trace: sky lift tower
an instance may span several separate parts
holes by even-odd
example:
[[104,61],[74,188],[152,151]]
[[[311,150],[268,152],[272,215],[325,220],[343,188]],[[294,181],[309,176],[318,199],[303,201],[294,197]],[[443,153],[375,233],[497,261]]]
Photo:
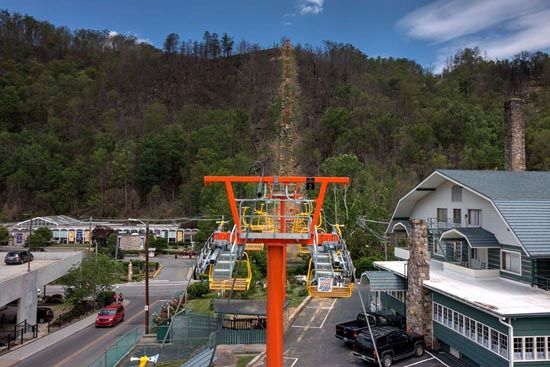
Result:
[[[283,309],[286,287],[286,246],[290,244],[316,247],[324,242],[333,240],[334,235],[330,233],[319,233],[318,226],[322,207],[329,184],[349,185],[349,178],[345,177],[245,176],[204,176],[205,185],[222,182],[225,186],[235,226],[227,236],[232,245],[244,247],[249,244],[264,244],[267,248],[268,259],[267,280],[267,366],[272,367],[283,367]],[[255,198],[236,199],[232,185],[238,183],[256,183],[262,189]],[[317,198],[309,200],[301,190],[316,190],[316,184],[319,189]],[[305,206],[314,208],[312,213],[305,214],[299,210]]]

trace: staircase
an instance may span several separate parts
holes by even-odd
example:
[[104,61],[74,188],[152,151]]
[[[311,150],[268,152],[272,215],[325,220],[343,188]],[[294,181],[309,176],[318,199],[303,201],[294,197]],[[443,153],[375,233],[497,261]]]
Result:
[[318,278],[334,278],[334,271],[329,253],[323,252],[318,252],[314,255],[313,259],[315,271],[315,276],[318,280]]

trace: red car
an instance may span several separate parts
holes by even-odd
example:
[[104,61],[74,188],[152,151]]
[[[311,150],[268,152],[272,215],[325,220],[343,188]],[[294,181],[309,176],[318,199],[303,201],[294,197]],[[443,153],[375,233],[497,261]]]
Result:
[[96,327],[109,326],[114,326],[120,322],[124,321],[124,308],[122,304],[110,304],[112,305],[105,306],[98,314],[96,318],[95,325]]

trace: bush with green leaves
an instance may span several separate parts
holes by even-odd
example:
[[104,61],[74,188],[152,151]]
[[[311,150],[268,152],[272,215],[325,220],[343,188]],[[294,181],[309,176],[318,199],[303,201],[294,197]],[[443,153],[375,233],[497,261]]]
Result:
[[0,246],[4,246],[9,244],[9,233],[8,229],[4,226],[0,226]]
[[31,250],[36,248],[49,246],[51,243],[52,233],[47,227],[41,227],[37,229],[27,238],[26,247],[29,247]]
[[192,299],[201,298],[207,294],[209,293],[209,287],[208,283],[204,282],[197,282],[192,284],[188,287],[187,292],[189,299]]

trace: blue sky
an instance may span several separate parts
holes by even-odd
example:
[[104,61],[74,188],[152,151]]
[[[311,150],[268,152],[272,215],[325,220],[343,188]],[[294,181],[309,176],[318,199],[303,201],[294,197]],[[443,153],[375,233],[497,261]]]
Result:
[[440,70],[446,58],[464,47],[479,46],[484,55],[490,58],[508,58],[521,51],[550,50],[550,0],[449,0],[445,1],[423,0],[254,0],[179,0],[109,0],[82,1],[54,0],[1,0],[0,8],[29,14],[39,19],[74,28],[106,29],[124,34],[131,34],[160,48],[168,32],[178,33],[181,39],[200,39],[205,30],[218,33],[227,32],[237,40],[244,39],[267,47],[287,35],[293,42],[320,45],[324,39],[352,44],[370,56],[387,56],[412,58],[424,66]]

